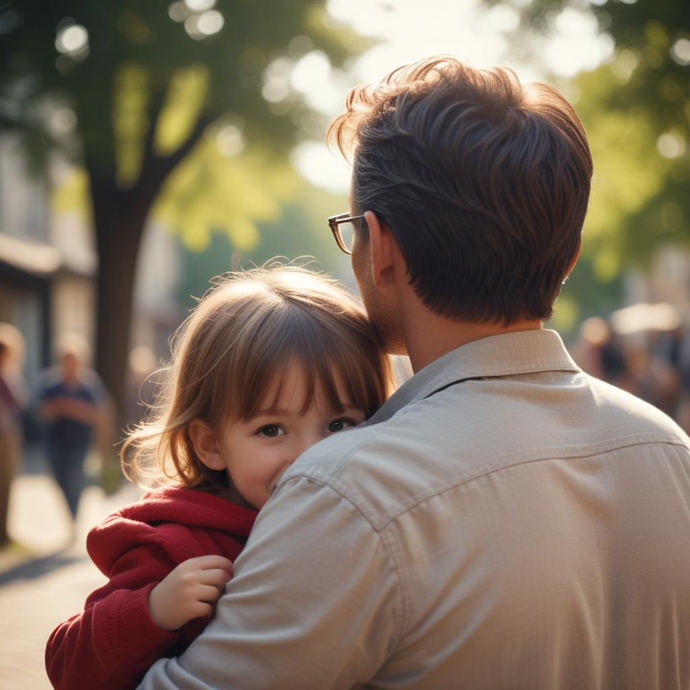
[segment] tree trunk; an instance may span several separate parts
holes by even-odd
[[[163,93],[152,98],[151,122],[146,139],[143,144],[143,159],[140,177],[132,187],[124,190],[117,185],[114,166],[100,167],[86,155],[87,169],[89,174],[99,267],[97,283],[97,325],[96,366],[113,400],[115,411],[116,440],[122,440],[127,422],[125,400],[137,259],[142,237],[149,212],[167,177],[197,143],[210,120],[208,115],[200,115],[187,138],[176,151],[165,157],[154,155],[153,144],[156,124],[163,102]]]
[[[126,422],[126,387],[137,258],[150,204],[135,203],[129,194],[121,192],[111,185],[95,185],[92,176],[92,189],[95,227],[99,265],[97,281],[96,346],[96,366],[112,398],[115,410],[116,441],[121,440]]]

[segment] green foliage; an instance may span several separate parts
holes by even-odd
[[[580,75],[576,83],[582,96],[576,104],[588,132],[595,164],[591,205],[585,228],[585,253],[593,257],[598,276],[609,278],[629,262],[644,267],[648,266],[655,248],[670,241],[686,245],[690,240],[690,199],[686,191],[690,185],[690,143],[687,139],[689,118],[680,110],[676,110],[665,100],[660,88],[665,78],[659,79],[654,90],[645,92],[641,84],[633,98],[630,83],[641,80],[636,70],[648,71],[649,67],[640,62],[629,77],[621,66],[621,62],[631,65],[629,54],[621,49],[613,62],[591,73]],[[667,82],[675,78],[670,74],[666,74]]]
[[[152,209],[151,216],[163,222],[169,230],[179,237],[184,247],[191,251],[206,251],[214,241],[212,235],[222,233],[227,236],[227,241],[234,251],[249,253],[262,243],[261,224],[277,222],[283,212],[283,207],[300,183],[298,176],[282,159],[271,159],[267,154],[254,151],[230,158],[221,153],[211,137],[205,137],[171,174]],[[77,169],[53,193],[53,209],[59,213],[78,212],[85,220],[90,218],[89,188],[87,175],[83,169]],[[288,248],[280,249],[291,255],[295,253]]]
[[[297,182],[296,174],[282,161],[252,152],[233,159],[224,156],[213,142],[205,138],[170,177],[152,212],[179,236],[187,248],[197,251],[205,249],[210,241],[210,229],[227,233],[232,244],[240,251],[250,251],[261,241],[257,222],[275,220],[281,214],[281,205]]]
[[[274,150],[284,152],[292,141],[295,126],[288,114],[304,110],[298,99],[292,99],[280,115],[261,95],[263,72],[275,57],[287,54],[291,39],[307,31],[313,47],[326,51],[336,64],[360,45],[350,34],[330,30],[323,20],[323,0],[299,0],[252,3],[245,0],[217,0],[212,11],[220,14],[225,22],[220,32],[196,40],[188,35],[184,21],[172,20],[196,15],[182,2],[121,0],[103,3],[80,0],[0,0],[0,111],[14,115],[1,121],[6,126],[23,127],[28,110],[37,103],[66,105],[77,113],[76,141],[89,166],[106,173],[116,169],[118,185],[127,186],[137,181],[145,142],[161,108],[166,112],[158,127],[177,127],[179,145],[197,121],[210,122],[228,113],[236,118],[249,142],[269,143]],[[86,27],[89,44],[70,53],[56,50],[61,31],[73,25]],[[176,140],[156,131],[156,142]],[[56,139],[69,139],[64,133]]]
[[[110,179],[115,190],[145,192],[156,160],[165,161],[168,168],[153,181],[161,187],[152,211],[180,236],[186,248],[202,251],[210,242],[210,231],[226,232],[233,246],[245,253],[261,244],[259,224],[276,222],[282,205],[297,184],[295,173],[288,168],[285,155],[293,140],[295,129],[308,114],[298,98],[291,94],[280,104],[269,104],[262,96],[263,72],[275,57],[290,55],[290,42],[297,35],[308,33],[307,44],[326,51],[336,64],[365,43],[349,32],[333,32],[324,21],[323,0],[299,0],[252,3],[242,0],[217,0],[212,9],[226,20],[221,31],[199,41],[188,35],[185,20],[196,16],[184,2],[153,0],[144,3],[126,0],[108,3],[26,0],[0,0],[0,112],[15,113],[0,123],[21,130],[32,171],[45,170],[50,149],[59,144],[81,153],[76,159],[87,166],[90,176],[77,172],[55,195],[56,208],[89,214],[89,176]],[[60,35],[71,26],[85,26],[89,41],[82,49],[60,53]],[[76,111],[76,132],[50,133],[49,117],[57,107]],[[223,151],[222,138],[234,137],[230,152]],[[36,113],[43,108],[44,122]]]
[[[258,223],[258,242],[252,247],[243,247],[232,241],[233,234],[222,230],[209,233],[209,244],[200,251],[184,251],[183,256],[182,282],[180,288],[180,303],[190,309],[195,303],[195,298],[202,296],[209,286],[209,281],[216,276],[238,267],[259,266],[276,257],[300,258],[300,263],[307,262],[316,270],[323,270],[333,273],[342,280],[347,280],[350,273],[349,260],[336,246],[326,221],[327,217],[347,207],[345,195],[335,195],[312,186],[302,180],[294,180],[290,202],[283,206],[282,213],[273,220]]]

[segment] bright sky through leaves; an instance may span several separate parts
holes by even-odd
[[[360,34],[374,38],[379,43],[356,59],[346,73],[332,70],[325,54],[312,51],[299,59],[288,79],[291,88],[303,94],[311,107],[329,116],[337,114],[343,107],[347,90],[356,83],[376,81],[394,68],[434,54],[446,53],[456,55],[481,68],[500,64],[512,66],[524,81],[539,79],[549,73],[570,78],[583,69],[593,69],[613,54],[613,41],[608,35],[599,35],[595,18],[588,12],[569,8],[554,17],[551,37],[540,40],[535,52],[542,56],[542,64],[522,64],[510,55],[510,39],[518,27],[518,12],[507,4],[489,9],[478,0],[427,0],[423,3],[413,0],[328,0],[327,9],[334,23],[352,28]],[[346,191],[349,180],[349,168],[327,151],[322,141],[309,141],[299,144],[293,153],[292,162],[302,175],[312,183],[335,192]],[[268,90],[271,96],[287,91],[287,82],[283,88],[274,80]]]

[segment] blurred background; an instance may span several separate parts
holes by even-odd
[[[437,53],[457,54],[478,67],[508,64],[525,80],[545,80],[557,86],[576,107],[587,129],[596,166],[581,260],[564,288],[552,322],[584,369],[642,396],[690,427],[690,4],[685,0],[323,0],[168,0],[92,2],[85,0],[0,0],[0,405],[0,514],[7,513],[0,559],[0,605],[17,612],[0,623],[0,635],[16,645],[0,652],[0,686],[21,678],[25,687],[47,687],[41,660],[43,640],[60,619],[78,610],[99,575],[84,559],[84,532],[113,508],[138,496],[133,487],[121,487],[114,445],[127,425],[138,421],[151,394],[147,378],[169,355],[168,339],[217,274],[263,262],[272,257],[312,257],[312,266],[332,272],[354,288],[348,258],[338,251],[326,224],[327,216],[347,210],[348,165],[325,149],[324,130],[354,84],[375,81],[397,66]],[[86,451],[86,489],[77,511],[53,481],[38,415],[51,380],[46,371],[69,351],[94,372],[87,384],[96,411],[96,444]]]

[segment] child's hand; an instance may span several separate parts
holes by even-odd
[[[232,578],[233,564],[229,559],[220,556],[210,555],[189,559],[179,564],[157,585],[149,593],[149,609],[154,620],[160,628],[169,632],[176,631],[192,619],[212,614],[215,603],[221,595],[225,584]]]

